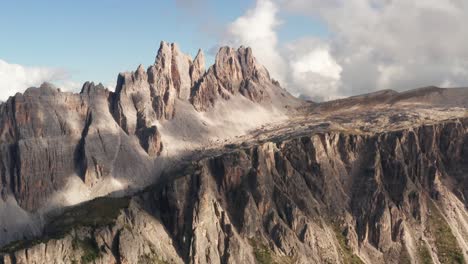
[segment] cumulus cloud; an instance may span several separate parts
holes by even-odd
[[[320,13],[336,37],[330,40],[333,50],[333,55],[343,67],[342,81],[343,85],[339,90],[346,95],[383,89],[403,90],[430,85],[445,85],[460,86],[468,84],[467,66],[468,58],[468,51],[465,47],[468,43],[468,28],[464,26],[464,22],[468,8],[466,1],[450,0],[446,1],[428,0],[390,0],[386,1],[364,0],[348,0],[331,7],[322,6]],[[295,0],[302,3],[303,7],[307,5],[308,1]],[[313,10],[309,15],[314,15]]]
[[[311,38],[305,38],[286,44],[284,48],[283,53],[288,62],[288,77],[285,85],[293,94],[319,101],[336,99],[340,97],[338,88],[341,84],[341,78],[342,68],[330,54],[330,46],[322,40]]]
[[[249,10],[242,16],[238,18],[229,25],[224,41],[233,46],[246,45],[251,47],[258,60],[267,67],[272,77],[278,80],[293,93],[297,95],[303,95],[317,100],[330,99],[335,98],[337,90],[340,80],[341,68],[330,55],[330,48],[328,44],[318,39],[302,39],[291,43],[283,44],[278,43],[277,29],[282,24],[278,16],[279,8],[277,4],[270,0],[258,0],[253,8]]]
[[[26,89],[33,86],[38,86],[44,82],[55,82],[57,85],[65,90],[76,90],[80,85],[77,83],[70,80],[67,71],[60,69],[44,67],[28,67],[16,64],[12,64],[0,59],[0,100],[3,101],[7,100],[9,96],[11,96],[18,92],[22,92]]]
[[[228,29],[226,42],[231,45],[237,46],[244,45],[250,46],[254,50],[255,54],[268,69],[273,76],[280,81],[284,81],[286,79],[285,72],[285,62],[280,54],[278,46],[278,41],[276,31],[281,22],[278,20],[277,15],[278,9],[276,4],[268,0],[258,0],[255,7],[247,11],[246,14],[238,18],[232,23],[229,25]]]
[[[228,40],[233,44],[242,44],[251,46],[259,60],[293,93],[324,100],[384,89],[405,90],[429,85],[448,86],[468,86],[468,27],[464,26],[468,9],[468,2],[461,0],[381,0],[257,0],[256,6],[232,23],[228,28]],[[277,40],[277,29],[280,23],[277,15],[284,11],[321,19],[328,27],[331,37],[326,39],[317,39],[309,35],[290,43],[283,43]]]

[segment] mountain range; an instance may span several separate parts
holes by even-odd
[[[281,86],[255,58],[250,48],[220,47],[213,65],[206,70],[203,51],[199,51],[194,59],[180,51],[178,45],[161,42],[154,64],[147,68],[141,65],[134,71],[119,74],[115,91],[110,91],[100,84],[85,82],[80,93],[63,92],[52,84],[46,83],[13,96],[0,105],[0,263],[430,263],[468,263],[468,88],[450,88],[427,87],[403,92],[388,90],[321,103],[297,99]]]

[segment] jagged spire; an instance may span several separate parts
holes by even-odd
[[[219,49],[215,59],[215,63],[200,80],[199,85],[193,86],[191,101],[195,108],[200,111],[204,111],[213,106],[218,99],[220,97],[226,100],[230,99],[232,95],[240,94],[255,102],[260,102],[270,97],[270,87],[277,87],[270,78],[268,72],[262,65],[258,64],[254,56],[251,48],[242,46],[237,50],[231,47],[225,46]]]
[[[192,87],[196,85],[204,74],[205,72],[205,57],[203,52],[200,48],[193,62],[192,66],[190,70],[190,74],[192,82],[191,85]]]
[[[205,57],[204,53],[202,49],[199,49],[197,54],[194,60],[193,64],[197,66],[199,68],[204,70],[205,68]]]
[[[147,77],[146,70],[142,64],[140,64],[137,69],[135,73],[135,77],[138,79],[147,79]]]
[[[160,46],[158,50],[157,55],[155,61],[155,65],[159,65],[162,67],[164,67],[170,63],[170,58],[172,57],[172,52],[171,45],[168,43],[164,41],[161,41]],[[166,60],[168,60],[169,58],[169,61]]]

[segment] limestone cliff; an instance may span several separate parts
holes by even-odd
[[[216,156],[204,157],[179,171],[171,171],[161,181],[132,197],[123,199],[107,198],[109,201],[99,199],[72,209],[53,219],[44,232],[45,238],[32,246],[14,245],[4,257],[4,263],[44,263],[47,258],[58,263],[67,263],[74,259],[92,258],[97,263],[155,263],[237,263],[430,263],[465,263],[468,243],[467,213],[468,155],[468,118],[443,123],[363,136],[341,132],[311,133],[300,136],[286,135],[282,138],[270,138],[250,146],[232,146],[229,152]],[[99,210],[107,201],[110,212],[113,221],[104,221]],[[91,246],[92,257],[85,248]],[[57,230],[65,232],[56,238]],[[100,225],[94,225],[95,221],[103,221]],[[82,210],[90,210],[84,216]]]
[[[0,263],[468,263],[468,89],[423,88],[402,93],[386,91],[323,103],[302,102],[288,94],[255,59],[250,48],[221,48],[214,64],[206,72],[203,52],[199,51],[194,60],[181,52],[176,45],[162,42],[154,64],[146,69],[141,65],[133,72],[119,74],[116,91],[109,91],[99,84],[85,83],[80,94],[64,93],[49,83],[16,95],[0,106],[0,177],[2,186],[0,204]]]
[[[263,105],[258,104],[254,98],[245,93],[246,97],[232,90],[232,100],[237,102],[230,108],[246,108],[254,112],[265,107],[263,118],[256,122],[240,118],[221,102],[210,101],[211,108],[203,110],[192,104],[194,92],[206,76],[203,51],[199,51],[194,60],[180,51],[177,45],[161,42],[154,64],[145,69],[141,64],[135,72],[119,73],[115,92],[107,90],[103,85],[90,82],[84,84],[80,93],[63,92],[51,84],[46,83],[38,88],[30,88],[22,94],[18,93],[0,105],[0,183],[1,187],[0,214],[9,206],[13,208],[20,214],[32,214],[32,219],[53,208],[76,203],[115,191],[126,191],[140,188],[154,181],[168,167],[172,167],[183,157],[214,140],[225,140],[227,136],[240,135],[235,131],[242,131],[284,116],[285,112],[282,104],[275,115],[270,112],[277,107],[267,102]],[[6,231],[0,236],[0,244],[22,237],[21,232],[17,232],[15,220],[0,217],[0,227]],[[252,72],[259,67],[249,50],[242,48],[237,53],[245,53],[245,61],[237,62],[236,76],[243,72]],[[214,78],[227,78],[231,73],[226,60],[217,62],[216,67],[223,74]],[[291,105],[301,103],[289,95],[284,102]],[[233,49],[222,48],[218,57],[223,58],[226,50],[236,53]],[[271,93],[270,97],[276,97],[269,86],[265,88],[264,94]],[[80,198],[71,198],[65,193],[77,193]],[[288,94],[281,87],[275,93]],[[224,79],[220,83],[228,84],[230,80]],[[200,90],[196,95],[206,98]],[[208,103],[196,99],[204,105]]]

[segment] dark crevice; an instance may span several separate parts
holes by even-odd
[[[121,95],[125,80],[124,76],[120,73],[117,80],[116,88],[115,92],[113,92],[109,93],[108,100],[109,110],[116,123],[120,126],[125,133],[129,134],[126,117],[123,113],[123,110],[120,103],[121,101]]]
[[[85,176],[87,169],[88,166],[87,161],[85,143],[86,145],[86,138],[88,135],[89,129],[91,125],[92,121],[92,113],[89,111],[86,118],[85,125],[82,132],[80,141],[79,142],[75,150],[74,155],[75,167],[75,171],[80,178],[84,181],[85,181]]]
[[[120,244],[120,239],[121,231],[120,229],[116,234],[114,238],[113,239],[111,247],[111,251],[113,255],[116,260],[116,264],[121,264]]]
[[[21,189],[21,159],[20,152],[19,143],[15,143],[10,146],[11,165],[10,168],[10,175],[11,179],[10,184],[11,189],[15,194],[19,194],[19,193]]]

